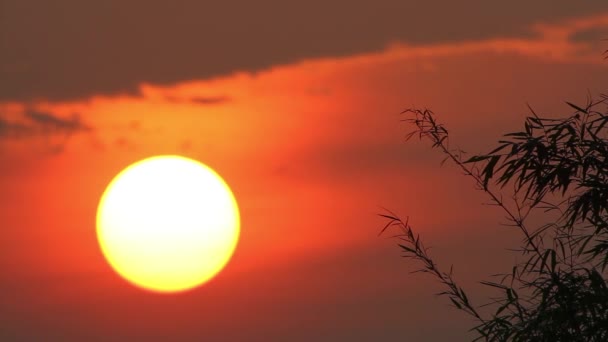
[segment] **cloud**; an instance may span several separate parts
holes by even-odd
[[[204,105],[209,105],[220,104],[228,102],[232,99],[226,96],[217,96],[215,97],[194,97],[190,100],[193,102]]]
[[[183,1],[177,6],[158,0],[146,0],[144,12],[140,1],[94,0],[83,2],[64,0],[31,3],[20,0],[3,0],[2,15],[0,42],[2,53],[0,57],[0,100],[75,99],[97,94],[136,94],[140,83],[167,85],[189,80],[211,78],[241,72],[256,72],[271,67],[313,58],[336,57],[379,51],[394,42],[417,46],[450,42],[486,40],[498,37],[526,38],[535,34],[528,28],[535,23],[605,12],[608,8],[606,0],[586,0],[584,6],[569,0],[516,0],[500,2],[473,0],[451,1],[442,0],[416,1],[379,0],[371,2],[362,0],[313,0],[288,4],[281,0],[241,1],[237,5],[221,2]]]
[[[185,100],[198,104],[203,105],[215,105],[227,103],[231,101],[231,98],[227,96],[194,96]],[[184,99],[177,97],[169,96],[165,98],[171,102],[183,102]]]
[[[598,50],[598,44],[597,37],[584,33],[608,30],[608,13],[588,17],[576,18],[549,24],[541,23],[533,25],[531,30],[536,34],[532,37],[522,38],[497,38],[485,40],[468,41],[420,46],[396,43],[391,46],[394,51],[393,58],[414,57],[435,57],[465,55],[484,52],[504,53],[512,53],[551,61],[564,62],[576,62],[597,64],[605,62],[599,57],[603,50]]]
[[[92,129],[83,122],[78,114],[74,114],[68,118],[60,117],[48,112],[27,108],[20,113],[10,112],[6,112],[0,113],[0,141],[4,139],[19,139],[40,137],[59,136],[67,137],[77,132],[89,131]]]
[[[471,107],[466,98],[474,93],[487,95],[475,101],[498,113],[504,113],[508,110],[521,113],[525,103],[534,94],[553,92],[557,98],[571,94],[562,78],[569,79],[574,89],[591,86],[591,81],[606,65],[599,49],[580,37],[580,33],[608,27],[608,13],[533,25],[529,30],[535,34],[520,38],[500,38],[413,45],[397,43],[381,51],[355,54],[342,57],[305,59],[295,63],[275,66],[254,74],[245,72],[217,78],[186,81],[165,86],[149,83],[140,83],[136,96],[95,96],[86,100],[41,102],[36,104],[41,111],[21,109],[16,120],[0,114],[0,138],[48,135],[61,136],[88,129],[77,114],[70,117],[68,113],[82,113],[96,129],[98,145],[123,146],[126,140],[142,148],[153,145],[157,149],[168,149],[167,145],[176,146],[184,152],[193,146],[205,146],[206,154],[216,150],[209,146],[220,146],[224,153],[238,153],[247,148],[250,154],[283,147],[286,140],[298,142],[302,160],[332,167],[318,173],[334,175],[345,169],[373,172],[377,165],[393,166],[404,162],[399,156],[400,148],[370,132],[379,132],[389,128],[394,135],[400,132],[391,127],[396,117],[387,118],[386,126],[370,127],[370,113],[394,113],[412,105],[432,105],[437,111],[453,109],[440,107],[446,103]],[[297,173],[289,163],[279,163],[278,168],[284,174]],[[482,134],[489,137],[501,132],[485,129]],[[460,114],[468,116],[485,114],[480,110]],[[507,123],[499,114],[493,114],[492,120]],[[244,146],[232,137],[254,142]]]

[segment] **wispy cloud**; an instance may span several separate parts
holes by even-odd
[[[69,136],[77,132],[88,131],[92,128],[83,122],[78,114],[74,114],[70,117],[61,117],[48,112],[28,108],[20,112],[8,111],[0,112],[0,140],[11,139],[20,139],[49,136]]]
[[[462,55],[487,52],[500,53],[513,53],[534,58],[558,62],[590,63],[595,64],[603,63],[603,59],[597,57],[602,53],[596,48],[599,42],[592,36],[587,39],[585,33],[592,31],[608,31],[608,13],[594,16],[576,18],[550,23],[541,23],[530,26],[533,37],[519,38],[495,38],[483,40],[474,40],[426,45],[412,45],[396,42],[390,46],[391,58],[416,57],[432,57]]]
[[[191,101],[200,104],[205,105],[209,105],[220,104],[228,102],[232,99],[226,96],[222,96],[208,97],[198,96],[200,97],[195,97],[191,99]]]
[[[169,102],[181,103],[186,102],[190,102],[201,105],[216,105],[228,103],[231,101],[231,98],[227,96],[196,96],[185,98],[176,96],[172,96],[168,95],[170,96],[165,96],[165,100]],[[146,87],[141,87],[144,88]]]

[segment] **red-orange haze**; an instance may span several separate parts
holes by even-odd
[[[455,266],[457,278],[477,292],[476,281],[507,267],[514,257],[504,250],[519,240],[516,234],[497,227],[502,217],[500,211],[479,204],[486,200],[455,168],[438,166],[442,158],[426,144],[402,141],[409,128],[401,123],[400,111],[411,106],[431,108],[452,132],[452,142],[471,152],[483,152],[506,131],[518,129],[527,112],[527,102],[544,116],[570,113],[563,101],[584,103],[588,94],[596,95],[604,91],[608,65],[600,55],[606,46],[572,38],[581,32],[608,29],[607,14],[536,25],[527,38],[495,38],[420,45],[394,44],[383,50],[340,57],[313,58],[267,68],[256,73],[240,72],[211,79],[184,81],[171,85],[140,84],[139,94],[103,95],[68,101],[9,101],[0,104],[0,340],[89,340],[328,341],[351,340],[374,341],[445,339],[466,340],[469,321],[433,295],[439,286],[424,276],[408,274],[413,268],[400,256],[392,241],[376,237],[383,223],[376,215],[385,207],[407,217],[432,247],[438,260]],[[109,181],[126,166],[147,156],[175,153],[199,160],[216,170],[232,188],[241,209],[242,232],[235,255],[221,274],[203,287],[177,295],[156,295],[131,286],[112,271],[101,254],[95,234],[95,215],[99,199]]]

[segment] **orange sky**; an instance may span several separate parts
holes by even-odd
[[[385,49],[336,57],[311,58],[258,70],[162,85],[141,83],[137,94],[99,95],[67,100],[6,100],[0,104],[0,222],[4,230],[0,243],[0,335],[1,339],[64,340],[279,340],[302,341],[370,340],[397,341],[402,337],[465,340],[468,320],[433,296],[438,286],[423,276],[409,274],[410,266],[403,260],[393,242],[376,236],[383,222],[375,216],[383,206],[411,219],[440,261],[456,264],[456,277],[476,291],[475,281],[508,266],[513,259],[504,249],[519,236],[496,227],[502,213],[479,204],[485,200],[453,166],[439,167],[442,157],[426,144],[402,142],[408,127],[400,124],[400,111],[411,106],[432,108],[453,134],[452,141],[469,152],[483,152],[506,131],[518,129],[527,112],[527,102],[544,116],[570,113],[564,102],[584,103],[588,94],[595,96],[604,90],[608,67],[601,54],[607,48],[602,42],[575,38],[590,31],[608,32],[608,13],[534,25],[529,36],[517,38],[493,38],[424,44],[393,43]],[[217,278],[201,288],[180,295],[162,296],[137,290],[113,273],[102,257],[95,236],[95,211],[104,187],[122,168],[140,159],[157,154],[181,154],[199,160],[215,169],[230,185],[241,207],[242,235],[233,259]]]

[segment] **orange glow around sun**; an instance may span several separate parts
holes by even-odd
[[[232,256],[239,237],[240,223],[238,207],[230,189],[220,176],[208,167],[194,160],[177,156],[158,156],[139,161],[126,168],[111,181],[100,200],[97,215],[97,235],[101,249],[107,260],[116,272],[136,286],[156,292],[176,292],[188,290],[206,282],[220,272]]]

